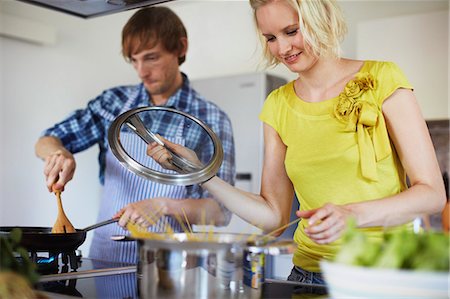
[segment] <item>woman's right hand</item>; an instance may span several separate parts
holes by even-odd
[[[172,156],[170,152],[164,147],[154,142],[147,145],[147,155],[154,159],[154,160],[164,168],[170,170],[179,171],[179,168],[175,167],[172,162]],[[201,162],[194,151],[190,149],[179,144],[173,143],[162,137],[158,135],[159,138],[162,139],[166,147],[167,147],[179,156],[189,161],[199,169],[203,167]]]
[[[76,167],[76,163],[73,154],[68,151],[64,149],[62,150],[58,150],[53,153],[49,155],[45,158],[44,173],[47,187],[50,192],[53,192],[53,190],[59,190],[63,191],[65,186],[73,177]]]

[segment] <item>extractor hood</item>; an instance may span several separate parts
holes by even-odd
[[[105,15],[142,7],[167,2],[173,0],[17,0],[20,1],[43,7],[73,15],[84,18],[88,18]]]

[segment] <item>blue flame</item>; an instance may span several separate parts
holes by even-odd
[[[37,261],[38,264],[43,264],[52,263],[55,259],[55,257],[53,256],[51,257],[50,257],[46,259],[44,258]]]

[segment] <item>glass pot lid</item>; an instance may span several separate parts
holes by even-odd
[[[191,185],[203,182],[214,176],[220,168],[223,158],[223,149],[219,138],[205,123],[190,114],[171,108],[158,106],[156,107],[141,107],[130,110],[118,116],[111,125],[108,132],[108,139],[111,150],[120,163],[130,171],[142,177],[159,183],[175,185]],[[170,161],[172,170],[163,167],[147,154],[147,144],[155,142],[162,146],[171,157]],[[169,143],[180,144],[195,154],[201,163],[201,166],[194,164],[177,152],[176,147]]]

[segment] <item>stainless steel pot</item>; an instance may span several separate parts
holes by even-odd
[[[123,239],[137,240],[139,253],[138,274],[138,289],[140,298],[259,298],[261,294],[258,283],[253,285],[244,283],[244,276],[252,278],[254,273],[244,267],[244,262],[251,261],[251,265],[255,265],[255,256],[264,264],[264,255],[268,254],[272,255],[293,253],[297,245],[292,241],[276,242],[272,239],[260,239],[255,242],[249,242],[254,236],[240,234],[208,233],[180,233],[171,235],[169,239],[155,239],[116,237],[115,240]],[[258,276],[254,281],[263,282],[265,277]]]

